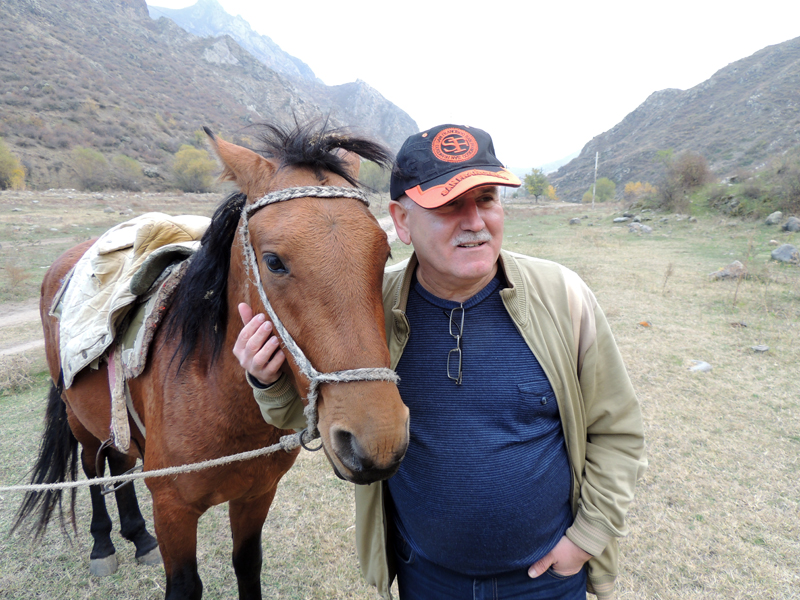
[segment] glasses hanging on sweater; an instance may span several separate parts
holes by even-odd
[[[456,347],[448,352],[447,363],[447,376],[458,385],[462,385],[462,355],[461,342],[463,333],[464,319],[465,312],[462,304],[452,309],[449,314],[449,332],[456,342]]]

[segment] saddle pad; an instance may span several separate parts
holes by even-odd
[[[58,292],[51,314],[59,317],[60,353],[65,387],[70,387],[76,374],[101,356],[114,340],[119,326],[138,295],[131,290],[132,281],[143,266],[145,275],[136,278],[136,292],[141,293],[144,286],[142,280],[155,279],[153,265],[159,263],[162,267],[191,253],[199,246],[199,241],[210,223],[210,218],[193,215],[171,216],[161,213],[146,213],[129,221],[119,224],[101,236],[78,261]],[[147,263],[152,254],[154,260]]]

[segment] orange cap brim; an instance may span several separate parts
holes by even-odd
[[[517,187],[521,186],[521,181],[512,173],[504,168],[496,172],[478,168],[459,172],[442,184],[436,185],[424,190],[419,185],[405,191],[408,196],[416,203],[425,208],[436,208],[444,205],[466,192],[476,187],[494,185]]]

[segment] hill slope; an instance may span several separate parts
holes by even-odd
[[[228,14],[216,0],[198,0],[194,5],[181,9],[174,9],[152,6],[147,6],[151,18],[156,19],[163,17],[169,18],[189,33],[199,37],[217,37],[223,35],[229,35],[244,49],[271,69],[281,74],[298,79],[321,83],[315,76],[311,68],[301,60],[286,53],[270,38],[253,31],[248,22],[240,16],[235,17]]]
[[[659,150],[693,150],[705,156],[714,172],[720,176],[731,175],[741,168],[755,168],[769,158],[800,144],[800,37],[780,44],[771,46],[723,68],[706,81],[686,91],[671,89],[656,92],[612,129],[596,137],[584,146],[579,156],[550,176],[562,199],[578,201],[593,182],[595,153],[600,152],[599,177],[608,177],[617,183],[619,192],[628,181],[655,181],[660,170],[654,158]]]
[[[153,173],[165,170],[180,145],[194,142],[194,132],[206,125],[226,136],[238,136],[245,144],[253,132],[245,127],[262,119],[288,124],[295,114],[300,120],[329,114],[334,125],[356,125],[358,131],[380,140],[396,150],[404,138],[417,130],[415,122],[396,106],[391,110],[376,91],[357,83],[349,99],[374,95],[385,103],[363,109],[371,119],[354,117],[364,107],[342,106],[335,102],[343,86],[332,87],[329,96],[309,92],[307,88],[265,66],[228,37],[198,38],[187,33],[168,19],[151,20],[144,0],[110,0],[86,2],[63,0],[4,0],[0,5],[0,135],[27,167],[29,186],[40,188],[70,186],[71,178],[70,150],[76,146],[93,147],[109,157],[122,154],[137,159]]]

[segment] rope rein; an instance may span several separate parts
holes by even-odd
[[[388,381],[396,384],[400,378],[391,368],[357,368],[323,374],[315,369],[277,316],[268,299],[260,278],[256,256],[250,241],[248,222],[251,215],[266,205],[302,197],[335,198],[354,198],[369,206],[369,202],[363,192],[355,188],[327,186],[304,186],[284,189],[268,194],[251,204],[243,206],[239,233],[245,257],[245,265],[248,281],[253,283],[274,326],[285,347],[291,354],[301,373],[309,382],[307,405],[304,411],[308,426],[302,431],[281,437],[279,442],[267,447],[209,460],[156,470],[70,482],[50,484],[36,484],[0,487],[0,492],[25,491],[42,491],[83,487],[98,485],[106,486],[139,479],[170,476],[203,470],[274,453],[279,450],[289,452],[299,447],[314,451],[320,448],[308,448],[307,444],[319,438],[317,408],[318,386],[323,383],[340,383],[360,381]]]

